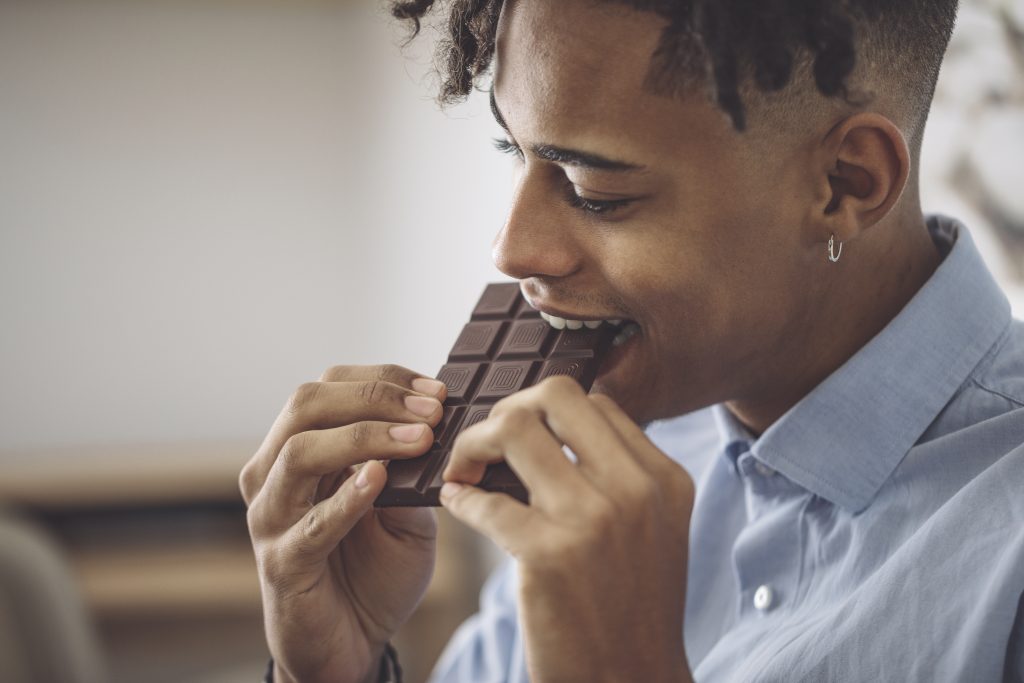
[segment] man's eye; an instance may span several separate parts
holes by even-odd
[[[629,205],[635,199],[598,200],[585,198],[575,191],[574,186],[570,183],[567,187],[567,201],[571,206],[588,214],[607,214]],[[521,148],[513,142],[504,138],[494,138],[492,142],[496,150],[504,154],[508,154],[522,160],[524,156]]]
[[[514,143],[504,138],[493,138],[493,144],[495,149],[502,153],[512,155],[522,159],[523,157],[522,151],[520,147]]]
[[[635,200],[633,199],[601,200],[589,199],[578,195],[571,184],[568,189],[568,194],[567,198],[570,205],[587,213],[596,214],[606,214],[627,206]]]

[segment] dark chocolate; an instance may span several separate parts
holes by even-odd
[[[446,384],[448,391],[442,419],[434,429],[434,443],[427,453],[416,458],[388,461],[388,481],[375,502],[378,507],[439,505],[439,492],[443,482],[441,477],[456,436],[463,430],[487,418],[494,404],[501,399],[551,376],[564,375],[575,378],[585,390],[589,389],[618,329],[605,323],[595,329],[555,330],[523,299],[517,283],[488,284],[467,323],[463,328],[437,378]],[[526,489],[505,462],[489,465],[479,486],[485,490],[502,492],[524,502],[529,499]]]

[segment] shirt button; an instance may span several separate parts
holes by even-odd
[[[777,474],[775,470],[758,460],[755,460],[754,467],[755,471],[760,475],[766,478],[770,478]]]
[[[774,599],[774,595],[771,587],[767,585],[761,585],[755,592],[753,600],[753,604],[756,609],[763,612],[768,610],[772,605]]]

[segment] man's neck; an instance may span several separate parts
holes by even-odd
[[[845,253],[848,269],[843,278],[829,287],[822,300],[817,302],[813,326],[802,340],[792,343],[765,375],[768,381],[760,383],[765,390],[725,403],[729,410],[756,436],[760,434],[872,339],[899,313],[936,270],[942,258],[924,223],[919,208],[915,207],[907,218],[874,227],[883,229]]]

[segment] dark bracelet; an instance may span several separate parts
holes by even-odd
[[[382,658],[381,671],[379,678],[379,683],[403,683],[402,678],[402,670],[398,660],[397,651],[389,641],[385,647],[384,657]]]
[[[397,652],[389,641],[385,647],[378,675],[377,683],[403,683],[402,678],[402,670],[398,660]],[[263,679],[263,683],[274,683],[274,660],[271,658],[269,662]]]

